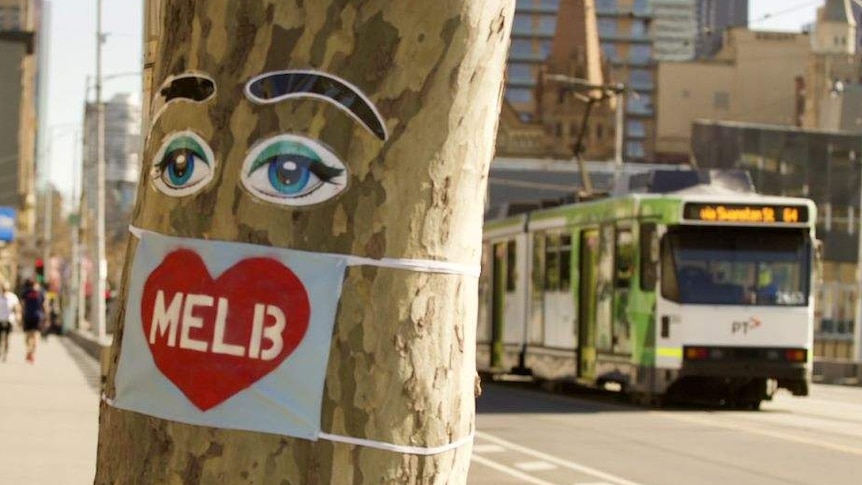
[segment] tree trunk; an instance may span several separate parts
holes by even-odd
[[[445,0],[441,2],[320,0],[165,0],[160,4],[152,0],[145,12],[159,38],[146,45],[145,107],[169,77],[195,72],[213,79],[216,94],[206,103],[178,103],[159,113],[157,102],[143,115],[149,131],[133,225],[170,236],[240,242],[290,249],[368,257],[446,261],[479,267],[484,199],[502,93],[502,79],[514,1]],[[362,266],[347,268],[333,333],[323,398],[321,430],[328,433],[421,448],[442,446],[470,436],[474,429],[475,336],[477,277],[466,275],[438,274]],[[333,484],[358,483],[465,483],[470,457],[471,443],[434,455],[407,454],[324,440],[312,441],[278,435],[193,426],[124,411],[102,403],[96,483],[248,483]],[[347,187],[333,199],[301,207],[286,207],[258,198],[244,188],[240,169],[247,154],[261,139],[284,133],[300,133],[325,142],[346,166]],[[361,90],[381,112],[386,133],[355,122],[332,103],[306,98],[268,105],[251,103],[244,91],[247,82],[259,74],[289,69],[331,73]],[[171,131],[193,129],[209,144],[216,161],[212,182],[194,195],[170,198],[155,188],[153,164],[160,146]],[[105,391],[109,400],[115,396],[114,378],[121,349],[124,311],[118,312],[111,367]],[[121,296],[125,303],[137,244],[133,237],[127,252]]]

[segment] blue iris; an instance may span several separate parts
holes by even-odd
[[[315,144],[298,140],[281,138],[267,145],[257,153],[247,170],[245,184],[254,191],[279,200],[304,198],[311,195],[344,173],[344,167],[330,166],[323,162],[321,154],[315,150]],[[316,148],[325,154],[329,153],[322,147]]]
[[[281,194],[290,195],[301,193],[305,190],[308,185],[312,173],[310,168],[316,160],[297,155],[281,155],[267,159],[268,167],[268,175],[269,181],[273,188]]]

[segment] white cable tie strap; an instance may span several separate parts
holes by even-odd
[[[375,259],[371,258],[348,255],[340,255],[346,258],[348,266],[371,266],[395,269],[401,269],[419,272],[460,275],[475,277],[480,276],[480,268],[476,266],[444,261],[412,259],[388,258]]]
[[[114,401],[110,398],[104,393],[102,393],[101,396],[101,400],[105,402],[108,406],[114,407]]]
[[[320,432],[317,438],[329,441],[343,443],[358,446],[383,450],[397,453],[426,456],[441,454],[458,448],[470,442],[474,439],[474,432],[460,439],[448,444],[435,447],[423,447],[399,445],[391,443]]]
[[[344,258],[349,266],[369,266],[429,273],[459,275],[471,277],[479,277],[481,269],[478,265],[472,265],[443,261],[418,259],[384,258],[379,259],[334,253],[312,253],[321,255]],[[158,234],[130,225],[129,230],[131,234],[140,239],[144,233]]]
[[[145,231],[142,229],[132,225],[129,225],[129,229],[130,233],[138,239],[142,239],[141,238],[144,232],[151,232],[149,231]]]

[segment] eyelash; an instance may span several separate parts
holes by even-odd
[[[326,201],[343,191],[347,184],[347,168],[331,149],[317,140],[307,138],[299,135],[282,134],[262,141],[246,155],[242,173],[242,183],[252,194],[268,202],[286,206],[308,206]]]
[[[212,180],[216,161],[210,148],[205,141],[193,131],[187,130],[168,134],[165,138],[161,147],[154,157],[151,167],[150,177],[153,185],[157,190],[167,195],[175,197],[183,197],[191,195],[201,190]]]
[[[307,157],[297,156],[300,157],[304,160],[309,160],[308,169],[324,183],[330,183],[340,185],[335,182],[332,182],[332,180],[344,173],[345,169],[329,166],[322,162]],[[258,161],[247,171],[250,174],[269,164],[273,163],[273,159],[283,155],[278,155]]]

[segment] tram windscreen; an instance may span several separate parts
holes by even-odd
[[[789,229],[687,226],[677,226],[669,230],[662,243],[662,293],[664,297],[680,303],[734,305],[805,306],[808,302],[810,274],[810,242],[804,230]]]

